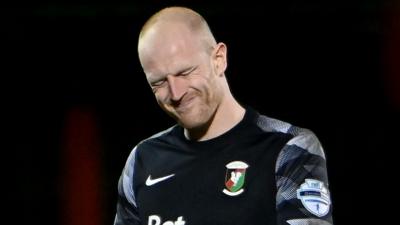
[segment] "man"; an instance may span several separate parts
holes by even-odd
[[[118,187],[119,196],[115,224],[180,225],[199,225],[222,224],[232,225],[279,224],[332,224],[331,207],[324,153],[316,136],[310,131],[296,127],[284,122],[261,115],[249,107],[242,107],[231,94],[225,74],[227,63],[227,45],[216,42],[205,20],[197,13],[188,8],[178,7],[170,7],[159,11],[146,22],[140,33],[138,47],[139,58],[147,79],[161,108],[176,120],[178,124],[139,143],[131,152],[120,179]]]

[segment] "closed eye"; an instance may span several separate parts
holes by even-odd
[[[152,81],[151,86],[155,87],[163,85],[165,82],[165,80],[161,80],[159,81],[153,82]]]
[[[177,76],[186,76],[191,74],[197,67],[198,66],[195,66],[191,67],[177,74]]]
[[[156,93],[158,89],[163,87],[166,83],[166,80],[164,79],[162,80],[161,80],[150,83],[151,88],[154,94],[155,93]]]

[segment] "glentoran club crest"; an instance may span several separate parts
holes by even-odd
[[[230,196],[235,196],[240,194],[243,193],[244,189],[242,188],[244,184],[245,180],[245,176],[246,170],[249,166],[245,163],[241,161],[233,161],[226,165],[227,171],[226,170],[225,186],[226,188],[222,191],[226,194]]]

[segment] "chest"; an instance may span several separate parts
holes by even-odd
[[[273,221],[275,217],[275,164],[276,158],[285,141],[277,139],[277,140],[262,139],[239,142],[234,145],[226,144],[217,149],[209,149],[198,154],[182,154],[179,149],[164,151],[160,148],[158,153],[150,154],[146,156],[142,155],[142,162],[136,168],[134,189],[140,217],[144,224],[159,225],[169,225],[219,224],[269,224],[265,221]]]

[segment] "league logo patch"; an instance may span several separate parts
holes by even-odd
[[[227,171],[226,170],[225,186],[226,188],[222,191],[226,194],[230,196],[236,196],[242,193],[243,193],[244,189],[242,187],[244,186],[246,169],[249,167],[247,164],[241,161],[233,161],[226,165]]]
[[[300,187],[297,191],[297,198],[300,199],[305,208],[310,212],[315,215],[319,217],[325,216],[329,211],[331,202],[329,192],[327,188],[325,187],[323,182],[313,179],[305,179],[305,181]]]

